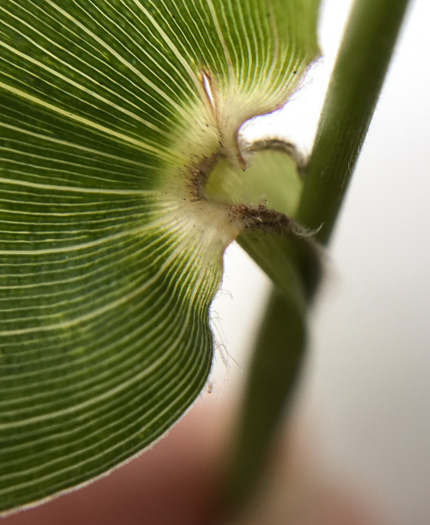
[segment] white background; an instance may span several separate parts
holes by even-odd
[[[300,412],[313,414],[313,444],[323,465],[365,487],[403,525],[428,525],[430,521],[430,27],[430,3],[426,0],[415,0],[411,4],[391,68],[330,247],[327,276],[311,322],[312,340],[298,404]],[[246,367],[247,353],[269,282],[237,247],[231,246],[225,258],[225,276],[222,289],[212,309],[217,338],[229,356],[229,382]],[[322,98],[350,3],[346,0],[324,0],[320,25],[320,42],[324,57],[311,72],[303,87],[294,97],[281,116],[269,116],[269,125],[309,150]],[[223,378],[215,380],[215,391],[222,394]],[[218,357],[224,377],[226,368]]]

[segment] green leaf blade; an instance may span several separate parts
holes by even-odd
[[[208,320],[210,303],[221,280],[223,251],[244,226],[230,217],[228,206],[207,199],[194,180],[198,164],[224,155],[236,159],[240,152],[236,131],[247,117],[282,104],[295,85],[296,79],[316,52],[314,36],[301,47],[298,29],[304,22],[303,13],[297,15],[288,35],[281,36],[284,2],[274,0],[265,4],[270,11],[268,23],[258,2],[213,1],[208,3],[138,0],[46,0],[42,2],[6,0],[0,5],[0,511],[29,504],[83,483],[132,457],[164,433],[191,404],[207,381],[214,346]],[[205,73],[212,82],[217,105],[211,101],[204,84]],[[231,119],[225,112],[231,103],[238,110]],[[265,81],[261,82],[257,70],[265,71]],[[315,13],[307,21],[313,28]]]

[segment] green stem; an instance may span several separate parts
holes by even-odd
[[[352,9],[329,85],[318,126],[316,138],[306,172],[304,189],[297,217],[298,221],[311,229],[321,227],[317,239],[324,244],[328,242],[332,230],[373,114],[407,6],[409,0],[355,0]]]
[[[256,346],[261,350],[254,353],[253,365],[249,374],[243,407],[233,455],[229,460],[230,476],[227,480],[225,504],[231,513],[240,510],[257,488],[273,444],[273,438],[281,421],[286,397],[290,395],[297,379],[297,373],[303,357],[302,350],[306,336],[303,317],[292,302],[286,299],[283,294],[275,291],[271,296]]]
[[[326,96],[313,149],[307,169],[303,194],[298,213],[298,220],[305,226],[312,229],[321,227],[316,238],[323,244],[328,242],[347,187],[372,117],[407,5],[409,0],[356,0],[353,6]],[[305,314],[297,302],[303,302],[308,294],[282,294],[275,290],[272,294],[256,343],[232,457],[227,485],[227,505],[236,509],[250,500],[259,482],[270,447],[279,429],[286,403],[297,379],[303,357],[306,337]],[[289,271],[302,281],[295,288],[314,289],[313,284],[308,283],[298,251],[293,249]]]

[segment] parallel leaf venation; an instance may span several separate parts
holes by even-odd
[[[221,279],[223,250],[243,227],[229,215],[228,205],[210,199],[196,188],[193,178],[198,167],[215,159],[237,155],[237,131],[245,119],[283,104],[317,50],[315,36],[316,0],[2,0],[0,7],[0,510],[14,508],[80,484],[138,453],[167,430],[196,398],[209,374],[213,348],[209,319],[209,307]],[[204,77],[214,91],[212,102],[205,91]]]

